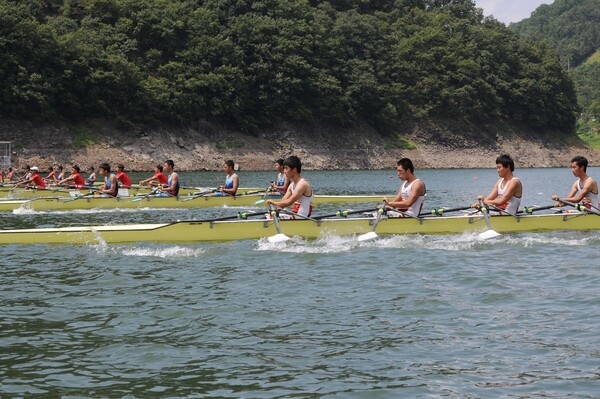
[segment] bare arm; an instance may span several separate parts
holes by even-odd
[[[268,200],[267,202],[276,206],[280,208],[284,208],[289,206],[293,204],[300,199],[302,195],[308,196],[312,195],[312,189],[309,183],[305,180],[300,180],[296,186],[294,192],[288,187],[288,189],[282,199],[279,201]]]
[[[169,185],[163,186],[163,191],[167,191],[170,192],[175,191],[176,188],[178,184],[178,177],[177,173],[172,173],[171,178],[171,184]]]
[[[236,174],[235,173],[232,177],[232,179],[233,187],[229,189],[223,187],[221,190],[223,192],[229,195],[236,195],[238,187],[239,187],[239,176]]]
[[[598,192],[598,187],[597,183],[594,179],[590,178],[586,180],[586,181],[578,195],[577,181],[573,184],[572,188],[567,197],[562,198],[563,200],[575,203],[581,202],[590,192],[594,194]],[[559,200],[559,196],[554,194],[551,198],[557,201]]]
[[[76,176],[74,175],[70,175],[70,176],[58,182],[57,185],[63,185],[72,181],[74,181],[74,180]]]
[[[290,182],[288,178],[286,177],[285,176],[284,184],[281,186],[276,184],[272,184],[272,188],[278,190],[285,192],[286,192],[288,187],[289,187]]]
[[[113,175],[111,175],[110,180],[110,189],[106,189],[106,188],[105,184],[104,186],[101,190],[102,193],[108,194],[115,197],[118,191],[118,185],[117,178]]]
[[[383,200],[387,206],[400,209],[407,209],[411,206],[417,201],[419,197],[425,194],[425,184],[420,180],[418,180],[413,183],[413,187],[410,194],[408,198],[404,199],[401,196],[401,188],[396,197],[395,197],[393,201],[389,201],[387,197],[384,197]]]

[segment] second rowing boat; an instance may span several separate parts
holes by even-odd
[[[89,196],[81,196],[72,198],[66,197],[41,197],[28,200],[0,200],[0,211],[11,211],[21,208],[39,211],[59,211],[83,209],[150,208],[195,208],[245,206],[251,206],[261,202],[266,198],[279,199],[280,195],[266,196],[262,193],[233,196],[221,196],[203,195],[193,196],[163,197],[150,195],[109,198]],[[329,203],[374,203],[381,200],[382,195],[314,195],[313,206]]]

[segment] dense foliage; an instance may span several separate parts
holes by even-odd
[[[402,120],[440,116],[478,121],[508,118],[539,128],[574,129],[577,107],[573,86],[551,49],[535,42],[523,40],[499,22],[485,18],[470,0],[123,0],[0,0],[0,113],[12,117],[73,118],[106,117],[129,121],[185,122],[203,119],[234,125],[249,132],[284,121],[323,121],[348,126],[365,119],[382,132],[392,132]]]
[[[600,52],[600,0],[555,0],[552,4],[539,6],[531,17],[516,24],[511,24],[510,28],[523,37],[541,41],[554,48],[564,68],[568,69],[570,75],[574,82],[577,95],[578,102],[582,109],[577,126],[577,131],[580,137],[590,145],[597,147],[600,140],[597,133],[600,128]]]
[[[574,81],[578,89],[578,99],[580,104],[587,114],[587,116],[600,119],[600,62],[596,62],[592,63],[586,63],[573,70],[571,74]]]
[[[544,4],[537,8],[531,17],[515,24],[511,24],[510,28],[521,36],[544,42],[556,50],[562,61],[565,68],[575,67],[581,64],[600,47],[600,0],[556,0],[550,5]]]

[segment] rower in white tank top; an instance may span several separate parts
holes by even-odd
[[[589,199],[591,204],[595,207],[600,207],[600,198],[598,193],[594,193],[590,191],[584,197]],[[576,184],[577,190],[577,194],[578,196],[582,190],[583,192],[583,188],[581,185],[581,181],[577,180]],[[590,179],[594,180],[590,177],[589,177],[585,180],[584,184]]]
[[[404,212],[412,216],[417,216],[420,214],[425,198],[425,192],[421,195],[417,198],[417,200]],[[418,178],[407,184],[406,180],[401,187],[401,194],[403,200],[409,198],[412,192],[412,187],[415,182],[420,181]]]
[[[513,195],[507,202],[504,207],[498,207],[513,215],[517,213],[521,202],[521,198]],[[503,197],[509,182],[514,179],[519,180],[517,177],[514,177],[506,182],[505,179],[501,179],[498,183],[498,197]]]
[[[312,189],[310,196],[303,195],[295,202],[293,207],[292,212],[298,214],[298,215],[307,217],[311,215],[312,211],[312,206],[311,204],[314,198],[314,193]],[[292,195],[293,195],[295,191],[296,183],[292,182],[289,187],[291,191]],[[303,177],[300,181],[306,181]]]

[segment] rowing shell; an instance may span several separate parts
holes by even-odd
[[[208,195],[195,197],[191,196],[168,197],[148,196],[107,198],[90,196],[77,198],[61,197],[41,197],[29,200],[0,200],[0,211],[12,211],[20,208],[38,211],[62,211],[82,209],[149,208],[195,208],[245,206],[245,207],[254,205],[265,198],[264,193],[233,196],[216,196]],[[331,204],[342,203],[374,203],[381,200],[382,195],[315,195],[312,204],[316,206],[327,203]],[[281,195],[267,196],[267,199],[280,199]]]
[[[90,194],[97,190],[97,187],[93,188],[70,189],[66,187],[48,187],[44,189],[30,188],[15,188],[11,186],[4,186],[0,188],[0,198],[21,199],[27,199],[41,197],[56,197],[60,196],[65,197],[71,197],[84,194]],[[134,185],[125,189],[120,189],[124,196],[146,195],[151,193],[152,187]],[[187,196],[199,192],[204,192],[212,190],[216,190],[216,188],[190,187],[181,187],[179,191],[179,196]],[[266,188],[250,187],[238,189],[238,194],[257,193],[265,191]]]
[[[161,224],[138,224],[103,226],[91,226],[11,230],[0,230],[0,244],[32,244],[37,243],[60,244],[90,244],[102,242],[111,243],[151,242],[175,243],[258,239],[275,235],[277,231],[272,220],[249,220],[207,221],[183,221]],[[377,226],[377,234],[382,235],[413,234],[458,234],[484,231],[487,225],[481,216],[445,216],[438,217],[381,219]],[[495,230],[504,233],[552,231],[569,230],[600,230],[600,216],[591,214],[544,214],[542,215],[526,215],[516,218],[509,216],[492,216],[491,222]],[[288,236],[298,236],[306,238],[315,238],[326,235],[357,235],[371,232],[375,218],[358,217],[315,220],[279,220],[282,233]]]

